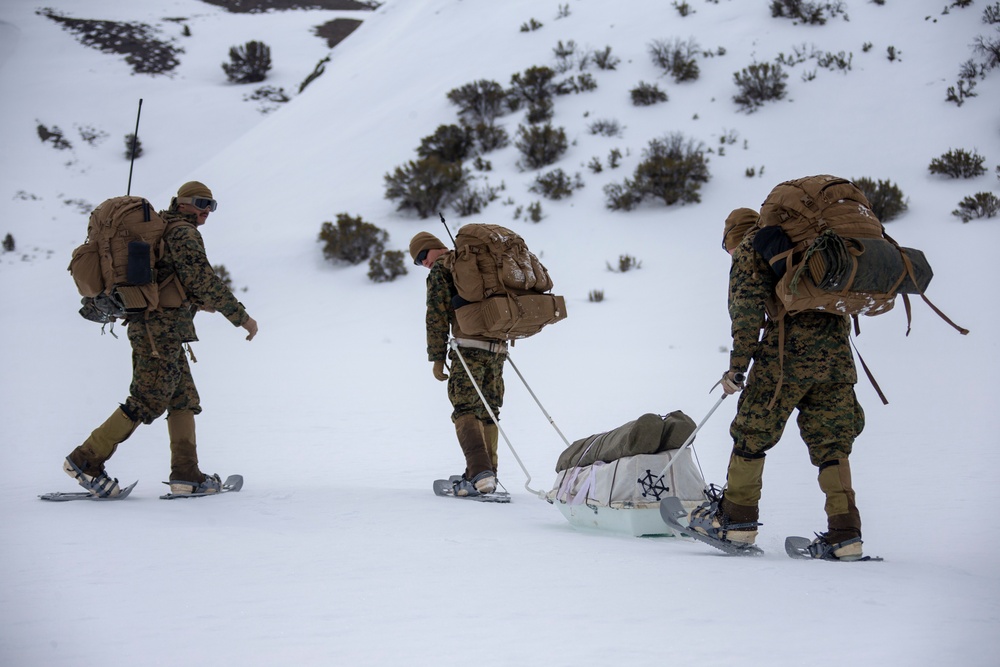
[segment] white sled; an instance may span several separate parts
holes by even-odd
[[[691,450],[683,450],[662,480],[660,475],[677,450],[623,457],[611,462],[596,461],[593,465],[570,468],[559,473],[553,489],[547,494],[547,500],[558,508],[573,527],[581,529],[603,531],[634,536],[674,536],[674,531],[664,523],[659,511],[659,499],[666,496],[678,496],[686,509],[691,510],[704,501],[705,482],[691,455]]]

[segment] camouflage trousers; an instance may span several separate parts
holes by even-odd
[[[503,403],[504,385],[502,373],[506,356],[484,350],[462,347],[461,353],[472,375],[495,416],[499,419],[499,410]],[[473,414],[481,421],[488,424],[493,423],[486,409],[455,350],[449,350],[450,369],[448,383],[448,397],[453,406],[452,420],[454,421],[463,415]]]
[[[775,393],[775,384],[768,375],[751,373],[750,381],[739,397],[737,413],[730,428],[735,454],[748,458],[758,458],[777,443],[793,410],[798,409],[797,422],[801,436],[808,448],[811,462],[817,467],[827,461],[849,458],[855,438],[862,432],[865,423],[864,412],[856,397],[853,383],[783,383],[773,407],[768,407]]]
[[[125,403],[126,412],[136,420],[149,425],[166,411],[186,410],[196,414],[201,412],[200,400],[184,350],[181,338],[171,325],[170,320],[146,321],[130,321],[127,330],[132,349],[133,373],[129,396]]]

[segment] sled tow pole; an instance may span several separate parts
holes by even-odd
[[[545,499],[545,493],[541,491],[536,491],[530,487],[531,476],[510,441],[502,427],[501,427],[495,414],[489,405],[479,385],[473,376],[470,369],[459,348],[458,341],[452,338],[449,342],[449,347],[455,352],[479,397],[510,451],[527,478],[523,488],[540,499]]]
[[[722,395],[680,447],[675,451],[670,460],[659,475],[659,479],[662,479],[673,465],[678,459],[683,451],[692,445],[694,439],[697,434],[726,398],[729,394],[723,393]],[[736,378],[737,382],[742,382],[743,378],[741,373]]]

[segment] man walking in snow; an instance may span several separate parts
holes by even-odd
[[[410,243],[410,254],[416,265],[428,268],[426,303],[426,327],[428,359],[432,362],[434,379],[448,382],[448,397],[453,406],[452,420],[466,461],[466,467],[461,479],[455,485],[455,495],[464,496],[493,493],[496,489],[498,430],[473,385],[475,381],[497,419],[503,400],[504,387],[502,373],[507,351],[507,343],[464,334],[458,325],[453,304],[457,292],[451,270],[456,254],[430,233],[422,232],[415,235]],[[449,334],[456,340],[474,381],[465,371],[455,351],[448,348]],[[450,360],[451,374],[445,371],[445,359]]]
[[[221,490],[219,475],[205,475],[198,467],[194,417],[201,412],[199,396],[183,348],[185,344],[197,340],[193,320],[197,310],[219,311],[234,325],[247,330],[247,340],[252,340],[258,329],[257,324],[214,271],[207,257],[199,228],[217,207],[211,191],[201,182],[193,181],[181,185],[168,210],[159,212],[167,224],[163,237],[166,252],[156,266],[160,297],[159,310],[127,315],[126,322],[129,340],[132,346],[133,372],[130,394],[123,404],[79,446],[68,455],[63,464],[63,470],[93,495],[110,498],[121,493],[117,480],[107,476],[104,464],[141,423],[150,424],[166,411],[171,455],[170,489],[173,494],[214,493]]]
[[[692,513],[689,527],[707,535],[742,545],[752,545],[756,537],[765,455],[778,441],[793,410],[798,409],[797,423],[813,464],[817,467],[819,485],[824,494],[829,529],[815,539],[809,551],[816,557],[849,560],[862,558],[861,520],[851,482],[849,459],[854,441],[864,428],[864,413],[853,391],[857,376],[850,345],[850,317],[843,315],[813,311],[784,316],[784,341],[780,341],[778,324],[769,314],[777,311],[773,304],[778,277],[753,244],[759,213],[750,209],[735,209],[726,220],[724,247],[732,256],[729,287],[729,303],[733,342],[729,368],[720,382],[727,396],[742,390],[730,431],[733,441],[726,486],[721,498],[704,504]],[[745,390],[737,378],[749,370]]]

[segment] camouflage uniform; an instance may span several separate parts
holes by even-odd
[[[157,278],[161,283],[174,274],[181,282],[188,302],[179,307],[129,316],[128,333],[133,350],[133,377],[129,396],[124,405],[126,413],[135,420],[148,424],[167,411],[188,410],[196,414],[201,412],[200,401],[182,345],[197,340],[194,324],[194,316],[198,309],[205,308],[221,312],[235,326],[241,326],[249,315],[229,289],[216,274],[208,260],[201,234],[193,222],[193,218],[174,211],[161,211],[160,215],[168,222],[168,228],[164,236],[166,253],[157,265]]]
[[[773,304],[777,276],[751,244],[756,232],[750,232],[733,252],[729,286],[729,309],[732,322],[733,346],[730,357],[730,372],[745,373],[753,360],[746,387],[739,398],[737,413],[730,427],[734,445],[729,467],[729,478],[722,509],[741,521],[756,521],[762,482],[763,461],[767,451],[777,443],[794,408],[799,410],[797,421],[802,437],[808,447],[811,462],[820,469],[820,485],[827,497],[826,509],[833,542],[860,535],[860,516],[855,505],[847,462],[854,441],[864,428],[864,413],[853,392],[857,377],[850,345],[850,319],[846,316],[816,312],[806,312],[784,318],[783,351],[779,352],[779,326],[765,314],[769,300]]]
[[[449,337],[495,344],[500,352],[462,346],[461,354],[497,420],[504,395],[503,368],[505,357],[505,346],[491,339],[468,335],[460,330],[451,301],[457,294],[449,264],[454,260],[454,251],[449,251],[433,264],[427,278],[426,327],[428,359],[433,362],[448,359],[450,366],[448,381],[448,397],[453,406],[452,419],[455,424],[467,463],[466,474],[469,479],[485,469],[497,470],[497,429],[455,351],[448,347]],[[463,417],[474,417],[486,440],[486,451],[482,453],[478,435],[467,438],[463,435]]]
[[[201,412],[200,401],[183,348],[185,343],[197,340],[193,320],[198,309],[217,310],[236,326],[242,326],[251,320],[246,311],[216,274],[208,261],[195,214],[182,214],[172,208],[160,213],[168,225],[164,233],[165,253],[156,266],[156,276],[160,289],[160,309],[127,317],[128,334],[132,349],[133,375],[129,398],[79,446],[67,458],[63,469],[88,489],[89,477],[103,484],[99,495],[115,495],[119,488],[104,474],[104,463],[112,456],[119,444],[128,438],[140,423],[148,424],[166,412],[171,453],[171,482],[183,481],[194,487],[212,482],[199,470],[196,450],[194,416]],[[204,185],[192,181],[183,187]]]

